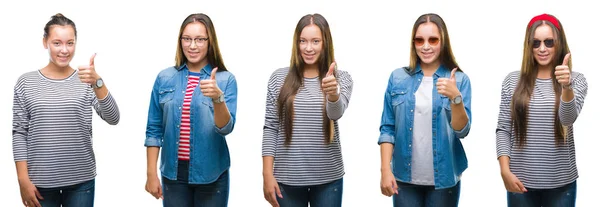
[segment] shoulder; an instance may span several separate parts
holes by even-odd
[[[171,77],[177,73],[178,72],[180,72],[173,66],[172,66],[161,70],[158,74],[158,78],[167,78]]]
[[[410,71],[410,70],[407,65],[406,67],[397,68],[392,71],[390,75],[390,81],[397,82],[403,81],[411,76]]]
[[[576,82],[586,82],[586,79],[583,73],[575,71],[572,71],[571,74],[572,80]]]
[[[268,82],[279,81],[283,81],[289,72],[290,68],[288,67],[281,67],[283,68],[279,68],[272,72],[271,76],[270,77],[270,81]]]
[[[337,78],[342,80],[344,81],[351,82],[353,81],[351,76],[349,72],[344,70],[337,69],[336,72]]]
[[[38,78],[39,78],[39,74],[38,70],[33,70],[35,71],[31,71],[21,74],[18,78],[15,85],[15,88],[21,87],[26,83],[34,80]]]

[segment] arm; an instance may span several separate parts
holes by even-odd
[[[232,74],[228,79],[227,85],[223,93],[225,101],[221,103],[213,103],[214,107],[214,119],[216,130],[222,135],[226,135],[232,132],[235,124],[236,119],[237,99],[237,83],[235,78]]]
[[[510,107],[512,99],[512,89],[511,84],[516,84],[518,77],[510,74],[504,79],[502,87],[497,124],[496,133],[496,143],[497,157],[505,156],[510,157],[511,149],[512,145],[511,142],[513,131],[512,127],[511,114],[511,109]]]
[[[459,90],[463,100],[460,104],[451,104],[451,125],[455,132],[458,138],[463,138],[467,136],[470,130],[471,124],[471,86],[469,78],[465,74],[462,81],[460,87],[459,85]]]
[[[158,177],[157,170],[157,165],[158,157],[160,149],[159,147],[147,147],[147,178],[156,178]]]
[[[588,90],[587,82],[583,74],[579,73],[575,73],[573,78],[572,89],[564,88],[562,90],[562,94],[558,111],[559,115],[559,119],[562,125],[567,126],[571,126],[576,120],[583,106],[585,98],[587,94],[587,88]]]
[[[381,118],[381,122],[379,130],[380,130],[380,135],[378,140],[378,144],[386,143],[395,144],[395,115],[394,110],[392,104],[391,89],[393,86],[393,75],[390,76],[384,97],[384,101],[383,110]]]
[[[164,133],[163,124],[163,110],[159,102],[159,88],[161,84],[159,77],[157,77],[154,84],[151,94],[150,102],[148,112],[146,132],[146,137],[144,146],[149,147],[161,147]]]
[[[327,97],[326,109],[327,115],[330,119],[335,120],[340,119],[343,115],[348,106],[351,96],[353,88],[353,81],[349,73],[345,71],[340,71],[338,79],[340,84],[340,94],[338,99],[334,101],[330,101]]]
[[[112,96],[108,90],[106,85],[104,85],[100,88],[93,89],[95,95],[92,99],[92,104],[95,110],[100,117],[110,125],[117,125],[120,119],[120,114],[118,106],[115,100]]]

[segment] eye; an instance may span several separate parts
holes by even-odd
[[[313,40],[313,43],[316,44],[320,43],[322,41],[320,40]]]
[[[69,42],[68,44],[69,46],[73,46],[74,44],[74,42]]]
[[[185,41],[191,41],[192,39],[188,37],[183,37],[182,39]]]
[[[60,46],[60,42],[54,42],[53,45],[56,46]]]
[[[303,39],[302,40],[301,38],[300,43],[305,43],[307,41]]]

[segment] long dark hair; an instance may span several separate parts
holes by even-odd
[[[182,47],[181,38],[184,30],[187,25],[194,22],[198,22],[203,23],[207,30],[208,40],[208,52],[206,57],[209,63],[214,67],[218,67],[218,71],[225,71],[227,70],[224,64],[219,48],[218,44],[217,37],[214,26],[211,19],[206,14],[200,13],[191,14],[182,22],[178,36],[176,56],[175,59],[175,67],[177,68],[186,63],[187,59],[184,54]]]
[[[319,70],[319,82],[326,76],[329,66],[334,60],[334,52],[332,38],[328,23],[322,15],[318,14],[309,14],[302,17],[299,21],[296,27],[293,39],[292,53],[289,70],[282,87],[278,99],[278,116],[281,124],[283,124],[285,132],[285,145],[290,145],[292,134],[294,110],[293,109],[294,99],[296,94],[303,83],[304,71],[305,64],[301,56],[299,49],[299,43],[301,32],[306,26],[315,25],[321,30],[323,38],[323,47],[317,63]],[[333,121],[326,116],[325,100],[324,98],[323,107],[323,124],[324,140],[326,144],[330,144],[334,136],[333,125]]]
[[[564,57],[570,52],[562,25],[555,17],[550,15],[550,17],[556,19],[559,29],[553,24],[545,20],[540,20],[533,22],[527,28],[525,37],[522,63],[519,80],[514,92],[511,103],[511,118],[518,146],[522,147],[526,141],[529,106],[529,102],[531,98],[537,77],[539,63],[534,59],[533,50],[533,43],[535,31],[540,25],[549,25],[555,35],[555,53],[554,58],[550,64],[555,65],[560,65]],[[558,114],[558,108],[560,101],[560,97],[562,93],[561,87],[556,78],[553,71],[551,74],[555,96],[554,119],[554,126],[555,142],[557,145],[563,143],[566,129],[561,125]],[[571,62],[569,61],[569,68],[571,68]]]
[[[414,42],[414,40],[417,30],[420,25],[428,22],[432,22],[437,26],[440,33],[440,43],[441,45],[439,58],[440,60],[440,64],[451,70],[454,68],[458,68],[458,71],[462,71],[458,66],[455,60],[452,50],[449,36],[448,31],[446,25],[444,21],[438,14],[432,13],[428,13],[420,16],[415,22],[412,30],[411,41],[411,48],[409,68],[414,71],[417,66],[421,61],[418,56]]]

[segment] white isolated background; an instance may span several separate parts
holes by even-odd
[[[49,58],[42,44],[43,26],[58,11],[75,22],[78,30],[78,44],[72,67],[87,64],[91,55],[97,51],[96,67],[118,104],[121,112],[121,122],[116,126],[109,126],[95,115],[93,127],[97,169],[95,206],[161,206],[161,201],[155,199],[144,190],[146,179],[145,127],[151,88],[159,71],[174,64],[177,35],[181,23],[188,14],[200,12],[208,14],[214,22],[226,67],[236,76],[239,88],[237,122],[234,130],[227,138],[231,154],[230,206],[268,206],[262,194],[261,142],[267,81],[273,70],[289,65],[293,31],[298,20],[305,14],[322,13],[330,24],[339,69],[349,71],[354,81],[354,89],[349,107],[340,122],[343,154],[345,168],[343,206],[392,206],[392,199],[380,194],[380,157],[377,143],[384,91],[391,71],[408,64],[411,28],[418,15],[431,12],[440,14],[447,24],[456,60],[472,81],[472,126],[469,136],[462,140],[469,160],[469,167],[462,177],[460,206],[506,206],[506,193],[500,176],[495,147],[495,131],[502,80],[510,72],[520,69],[525,29],[530,18],[544,12],[554,14],[562,21],[572,53],[573,70],[584,73],[588,81],[589,89],[584,108],[575,125],[575,134],[579,175],[577,197],[577,206],[595,206],[599,181],[597,168],[597,148],[600,144],[596,133],[594,119],[599,113],[599,90],[594,79],[600,75],[596,55],[600,44],[595,37],[600,31],[592,24],[596,7],[585,1],[392,1],[267,1],[263,0],[245,1],[56,1],[3,1],[0,6],[1,32],[0,63],[2,67],[0,82],[1,139],[0,148],[0,175],[2,206],[22,206],[12,152],[11,128],[13,87],[20,74],[44,67]]]

